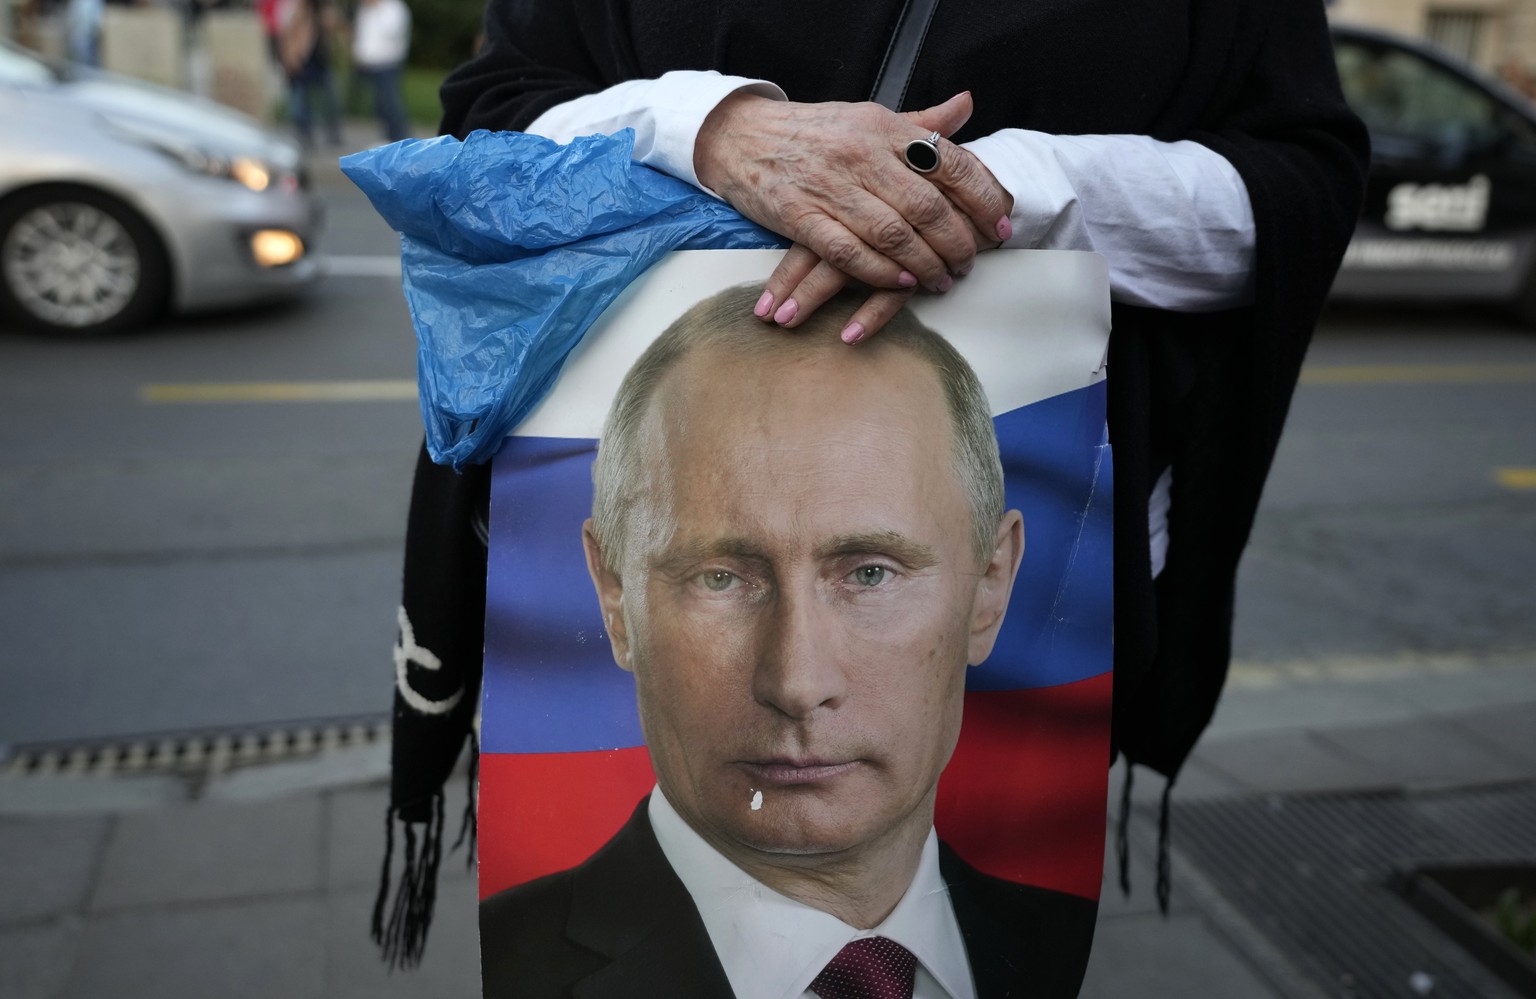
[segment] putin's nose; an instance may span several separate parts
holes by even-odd
[[[760,623],[758,656],[754,676],[754,698],[793,720],[806,720],[820,707],[838,707],[846,693],[846,673],[839,659],[836,639],[837,629],[833,611],[815,594],[780,595]]]

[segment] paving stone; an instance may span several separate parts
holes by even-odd
[[[48,923],[0,931],[0,995],[10,999],[51,999],[58,994],[66,979],[78,924],[78,919],[70,917]]]
[[[96,910],[158,903],[226,899],[318,891],[320,884],[321,834],[321,801],[316,795],[244,805],[200,804],[120,817],[107,850],[91,905]]]
[[[1457,717],[1455,723],[1473,733],[1476,738],[1494,746],[1508,756],[1528,775],[1536,775],[1536,704],[1525,703],[1499,708],[1491,708]]]
[[[31,818],[0,820],[0,924],[44,918],[79,909],[87,897],[98,853],[103,847],[108,826],[107,820],[99,818]]]
[[[1176,781],[1173,796],[1174,802],[1203,800],[1220,797],[1228,797],[1245,791],[1242,786],[1208,764],[1197,749],[1181,770]]]
[[[1173,915],[1167,919],[1155,914],[1135,914],[1099,921],[1087,974],[1079,999],[1123,999],[1130,996],[1169,997],[1197,995],[1233,999],[1279,999],[1280,994],[1268,987],[1236,953],[1211,931],[1199,915]]]
[[[318,897],[142,909],[95,915],[82,933],[75,966],[60,999],[271,999],[320,999],[324,994],[324,901]]]
[[[169,807],[186,800],[186,785],[179,777],[168,775],[102,776],[86,774],[71,774],[68,778],[0,775],[0,817],[32,817],[93,816],[109,813]]]
[[[384,819],[388,801],[388,789],[381,784],[332,792],[328,797],[325,816],[325,853],[324,882],[327,890],[378,886],[385,846]],[[445,844],[439,873],[441,882],[457,879],[474,880],[475,866],[466,863],[467,845],[451,849],[459,833],[467,795],[466,781],[456,774],[445,787]],[[400,831],[397,826],[393,876],[398,877],[404,849]]]
[[[1392,680],[1392,692],[1394,696],[1426,711],[1441,714],[1523,703],[1532,705],[1531,710],[1536,711],[1536,666],[1514,666],[1510,667],[1469,669],[1446,674],[1401,676]]]
[[[1437,718],[1423,717],[1411,723],[1331,729],[1313,734],[1316,738],[1366,762],[1387,776],[1393,784],[1404,786],[1471,784],[1514,779],[1533,775],[1531,771],[1520,768],[1504,754],[1478,741],[1459,727]]]
[[[389,972],[368,934],[373,898],[372,891],[357,890],[335,894],[327,899],[327,939],[328,965],[325,994],[330,999],[472,999],[480,990],[476,884],[470,879],[462,878],[440,884],[435,914],[422,963],[414,970]]]
[[[323,859],[323,883],[327,891],[378,885],[385,843],[384,817],[388,802],[388,786],[374,785],[333,792],[326,796],[324,817],[325,829],[325,851]]]
[[[1318,682],[1295,683],[1273,688],[1230,690],[1224,694],[1204,737],[1206,741],[1219,737],[1306,728],[1393,722],[1408,720],[1420,714],[1417,708],[1393,696],[1391,682]]]
[[[1378,788],[1391,785],[1385,773],[1315,738],[1307,731],[1288,731],[1209,740],[1203,745],[1202,758],[1207,765],[1233,780],[1257,791],[1323,791]]]

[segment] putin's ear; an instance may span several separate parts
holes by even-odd
[[[998,525],[993,553],[984,568],[976,590],[971,618],[967,661],[969,665],[980,665],[990,655],[1002,625],[1024,549],[1024,531],[1021,513],[1017,510],[1009,510]]]
[[[620,576],[607,568],[594,527],[594,521],[589,517],[583,524],[582,535],[587,567],[596,591],[605,631],[609,638],[616,664],[630,672],[633,666],[623,609],[623,590]]]

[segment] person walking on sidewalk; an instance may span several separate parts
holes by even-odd
[[[374,107],[387,141],[394,142],[408,137],[407,117],[401,90],[401,77],[410,43],[411,13],[404,0],[361,0],[355,16],[352,49],[354,71],[367,80],[373,95]]]
[[[334,10],[320,0],[289,0],[282,14],[282,29],[279,41],[279,54],[289,85],[289,115],[302,145],[307,149],[312,148],[311,95],[318,90],[320,110],[332,145],[341,146],[340,107],[330,63],[330,37],[334,28]]]

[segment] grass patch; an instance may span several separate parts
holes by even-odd
[[[441,117],[438,89],[449,70],[408,66],[402,75],[401,88],[408,119],[418,133],[434,134]],[[372,119],[374,115],[371,91],[361,77],[352,75],[346,65],[337,65],[338,81],[343,112],[347,117]]]
[[[402,79],[402,89],[409,121],[430,127],[434,132],[441,117],[441,108],[438,95],[439,88],[448,71],[440,69],[407,67]]]

